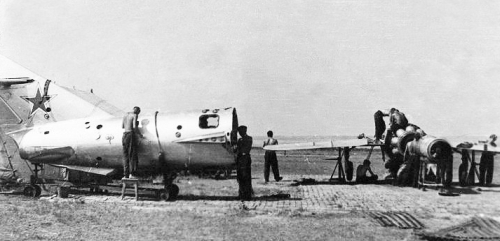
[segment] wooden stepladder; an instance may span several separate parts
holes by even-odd
[[[132,185],[134,189],[135,196],[135,200],[138,201],[138,187],[139,181],[138,179],[134,179],[124,178],[120,181],[122,181],[122,187],[121,198],[123,201],[125,193],[125,192],[128,185]]]
[[[475,157],[476,155],[475,150],[471,150],[471,154],[466,156],[466,157],[470,163],[470,168],[467,175],[466,181],[466,185],[470,186],[474,186],[475,184],[475,180],[476,174],[479,179],[480,174],[477,167],[478,163],[476,163]]]
[[[336,162],[335,167],[333,171],[329,180],[332,181],[337,181],[343,183],[353,180],[353,173],[354,171],[353,164],[350,160],[350,151],[356,147],[354,146],[352,147],[336,147],[338,153],[338,157],[327,158],[324,160],[335,160]],[[370,149],[368,154],[365,160],[369,160],[372,154],[375,147],[379,146],[381,151],[383,161],[385,164],[385,154],[383,150],[383,144],[369,144]],[[335,173],[337,170],[338,167],[338,177],[334,178]],[[342,159],[346,160],[343,165]]]
[[[346,175],[342,162],[343,157],[345,153],[345,150],[342,150],[346,148],[339,147],[335,148],[338,150],[338,155],[337,157],[327,158],[324,160],[335,160],[336,162],[335,167],[333,171],[329,180],[332,181],[337,181],[343,183],[344,183],[348,180],[346,180]],[[338,177],[336,178],[333,177],[338,167]],[[349,147],[345,147],[347,148],[346,150],[350,150]]]

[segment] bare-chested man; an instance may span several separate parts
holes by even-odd
[[[264,178],[266,183],[269,182],[269,176],[271,167],[272,168],[274,179],[278,182],[283,179],[282,178],[279,173],[277,156],[275,151],[271,151],[267,150],[265,152],[265,157]],[[271,130],[267,132],[268,139],[263,143],[263,147],[270,145],[278,145],[278,141],[277,140],[273,138],[273,133]]]
[[[138,116],[141,111],[139,107],[135,106],[132,112],[127,113],[123,118],[122,127],[124,131],[122,139],[123,150],[124,160],[124,178],[138,178],[134,175],[137,175],[136,172],[138,164],[137,143],[138,145],[137,135],[141,135],[138,128]]]

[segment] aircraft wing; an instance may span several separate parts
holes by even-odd
[[[470,150],[483,152],[487,151],[488,152],[500,153],[500,146],[496,145],[492,145],[488,143],[477,143],[465,142],[453,141],[449,141],[449,142],[453,149],[460,150],[464,149],[466,150]]]
[[[347,140],[335,140],[320,142],[296,143],[291,144],[273,145],[266,146],[262,149],[266,150],[277,151],[298,150],[302,150],[325,149],[329,149],[341,147],[367,146],[368,144],[367,139],[351,139]]]
[[[66,165],[51,165],[53,166],[61,168],[66,168],[70,170],[72,170],[90,173],[100,175],[106,176],[114,174],[116,171],[116,169],[110,168],[106,168],[86,167],[80,166]]]

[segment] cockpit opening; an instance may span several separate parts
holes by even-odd
[[[199,118],[199,127],[202,129],[217,128],[219,125],[219,115],[215,114],[208,114],[206,115],[201,115]]]

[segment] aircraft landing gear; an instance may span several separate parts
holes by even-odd
[[[177,198],[179,192],[179,188],[177,185],[173,184],[169,185],[166,188],[159,191],[159,199],[162,199],[166,201],[175,201]]]
[[[38,198],[41,194],[42,189],[41,188],[39,185],[34,185],[35,189],[36,198],[37,196]]]
[[[176,200],[179,193],[179,187],[175,184],[173,184],[174,179],[177,177],[177,173],[167,173],[169,174],[164,174],[164,185],[165,185],[164,189],[159,192],[159,196],[161,200],[162,199],[166,201],[174,201]]]
[[[31,176],[30,180],[30,184],[26,186],[23,190],[23,194],[26,196],[31,197],[38,197],[40,196],[42,191],[41,187],[37,184],[38,182],[38,172],[42,170],[42,168],[41,164],[35,164],[34,175]]]
[[[41,193],[41,187],[37,185],[29,185],[25,187],[23,191],[23,194],[28,197],[34,197],[32,198],[39,197]]]

